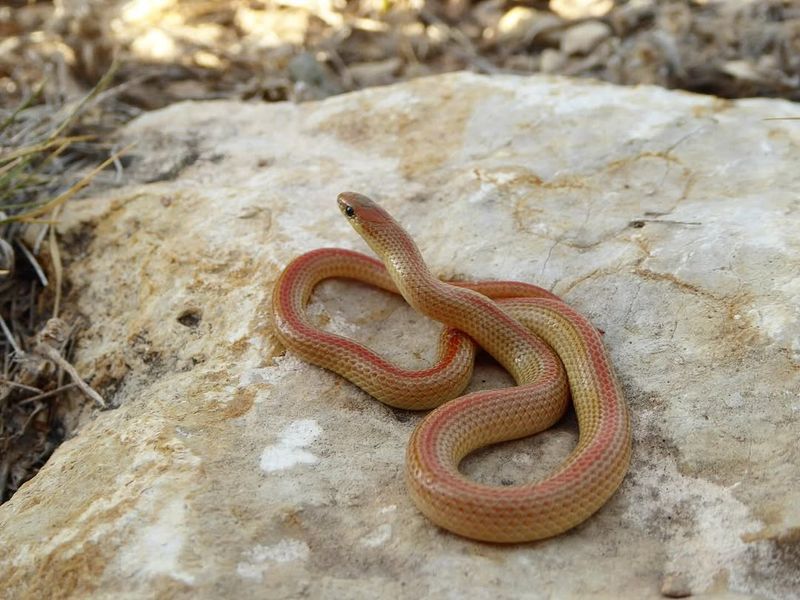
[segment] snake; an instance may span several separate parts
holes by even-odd
[[[550,538],[576,527],[605,505],[619,487],[628,471],[632,449],[629,411],[600,332],[590,321],[554,294],[534,284],[511,281],[443,281],[431,272],[411,236],[385,209],[365,195],[345,191],[336,198],[341,213],[379,258],[340,248],[319,248],[291,260],[279,277],[272,292],[272,314],[277,340],[305,361],[337,373],[385,404],[411,410],[433,409],[415,427],[405,453],[405,480],[409,495],[421,513],[438,526],[463,537],[485,542],[518,543]],[[436,361],[431,367],[418,370],[401,368],[359,342],[318,328],[305,311],[316,284],[328,278],[352,279],[402,296],[413,309],[445,325],[440,336]],[[540,480],[504,486],[489,485],[470,479],[458,469],[462,459],[479,448],[540,433],[560,421],[571,401],[578,423],[578,444],[558,467]],[[471,377],[477,344],[513,376],[516,386],[462,394]]]

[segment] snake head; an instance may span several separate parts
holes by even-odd
[[[354,228],[370,245],[382,237],[381,233],[385,233],[387,229],[393,230],[401,228],[392,217],[376,203],[366,196],[355,192],[341,192],[336,199],[342,213]]]
[[[341,192],[337,198],[337,202],[341,211],[348,219],[354,222],[384,222],[389,215],[372,200],[366,196],[355,192]]]
[[[364,195],[353,192],[343,192],[338,195],[337,200],[340,210],[352,226],[383,261],[393,278],[407,268],[407,263],[412,262],[418,265],[419,270],[427,270],[416,246],[411,238],[398,222],[387,212],[376,203]]]

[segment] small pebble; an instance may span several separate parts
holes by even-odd
[[[403,61],[397,57],[392,57],[385,60],[379,61],[356,63],[348,65],[348,69],[350,74],[359,86],[366,87],[385,85],[394,82],[403,65]]]
[[[597,17],[604,16],[613,8],[615,4],[613,0],[550,0],[548,8],[561,17],[568,19],[578,19],[590,17]]]
[[[688,581],[685,576],[678,574],[668,574],[663,577],[660,593],[664,596],[670,598],[684,598],[692,595],[691,589]]]
[[[503,15],[497,24],[497,38],[498,42],[502,42],[517,41],[525,38],[536,22],[542,18],[543,13],[532,8],[520,6],[515,6]]]
[[[560,71],[566,62],[566,58],[562,53],[554,49],[548,48],[543,50],[540,56],[540,71],[544,73],[555,73]]]
[[[565,54],[569,56],[581,54],[587,54],[593,50],[599,43],[610,37],[612,33],[611,29],[607,24],[597,21],[589,21],[572,27],[565,32],[561,40],[561,51]]]

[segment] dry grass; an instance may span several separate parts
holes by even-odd
[[[0,501],[7,499],[25,481],[34,475],[64,436],[64,413],[71,409],[64,393],[76,387],[101,408],[106,402],[80,378],[68,360],[74,328],[59,318],[63,273],[55,225],[63,204],[88,185],[98,172],[119,158],[118,152],[82,174],[90,160],[85,158],[80,145],[93,145],[93,135],[75,134],[114,74],[112,69],[89,94],[77,101],[57,106],[40,103],[42,85],[0,121],[0,341],[0,361],[2,368],[0,379]]]

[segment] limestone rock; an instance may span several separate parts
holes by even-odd
[[[541,52],[540,70],[544,73],[548,74],[553,73],[562,68],[566,61],[566,57],[559,51],[551,48],[546,48]]]
[[[393,81],[403,64],[401,60],[397,57],[393,57],[386,60],[358,63],[348,65],[348,71],[355,81],[362,87],[381,85],[385,85]]]
[[[550,10],[562,17],[568,19],[578,19],[590,17],[598,17],[607,14],[614,6],[613,0],[550,0],[549,5]]]
[[[785,599],[800,590],[800,266],[800,178],[797,166],[800,124],[764,119],[797,114],[796,105],[770,99],[734,102],[647,87],[621,88],[583,81],[453,74],[301,104],[185,103],[144,115],[126,128],[124,141],[138,140],[126,187],[69,205],[62,230],[70,293],[65,303],[88,319],[77,349],[77,367],[117,408],[92,414],[37,475],[0,509],[0,577],[5,597],[337,598],[554,597],[658,598],[660,592]],[[317,247],[340,246],[368,250],[336,210],[335,195],[346,188],[373,195],[410,229],[434,271],[445,277],[498,278],[536,282],[560,294],[601,328],[630,404],[635,441],[631,472],[610,502],[583,525],[552,540],[506,547],[475,543],[439,530],[418,513],[403,488],[404,447],[419,415],[386,408],[338,377],[283,353],[272,334],[268,307],[272,283],[290,258]],[[309,309],[321,326],[362,340],[407,367],[421,367],[432,359],[438,328],[394,297],[336,280],[320,286]],[[495,484],[532,480],[557,465],[576,442],[575,422],[569,418],[546,434],[477,453],[462,466],[472,477]],[[495,365],[481,361],[472,389],[511,383]],[[181,164],[167,179],[153,180],[150,164]]]
[[[503,14],[496,24],[487,30],[483,37],[492,37],[496,43],[506,45],[528,45],[540,35],[562,27],[562,20],[551,13],[521,6],[515,6]]]
[[[611,28],[605,23],[598,21],[587,21],[572,27],[565,31],[561,40],[561,51],[568,56],[587,54],[593,50],[599,43],[608,38],[611,34]]]

